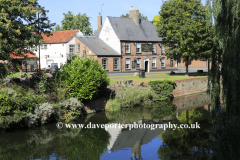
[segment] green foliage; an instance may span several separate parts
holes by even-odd
[[[61,22],[62,25],[61,29],[59,25],[56,26],[55,31],[62,30],[79,30],[85,35],[92,35],[93,32],[91,26],[90,22],[90,18],[85,12],[84,14],[78,13],[78,14],[74,16],[71,11],[68,11],[68,13],[63,13],[64,17],[64,18]]]
[[[61,27],[57,24],[53,30],[54,31],[61,31]]]
[[[172,101],[166,101],[162,102],[156,102],[151,105],[151,107],[154,109],[150,112],[152,112],[152,119],[162,119],[167,117],[176,113],[176,108],[173,104]]]
[[[176,59],[185,58],[186,66],[186,71],[188,75],[188,59],[197,59],[206,58],[207,55],[210,55],[210,53],[212,42],[210,37],[209,39],[210,33],[206,29],[205,10],[200,1],[196,0],[170,0],[164,2],[159,13],[160,17],[157,30],[159,36],[163,38],[163,44],[169,48],[165,50],[167,56],[172,59]]]
[[[16,88],[15,86],[16,91],[10,88],[2,88],[0,91],[0,115],[3,116],[9,115],[13,115],[19,112],[29,112],[33,110],[36,104],[38,104],[44,101],[43,96],[34,95],[31,93],[25,91],[20,87]]]
[[[69,61],[67,62],[62,70],[58,70],[56,74],[55,75],[64,82],[70,87],[69,94],[72,98],[73,97],[77,98],[81,100],[88,100],[93,99],[93,98],[98,96],[100,92],[108,86],[109,82],[108,76],[107,73],[99,63],[98,61],[91,58],[82,58],[76,57]]]
[[[172,92],[176,84],[176,82],[174,81],[165,80],[163,81],[150,81],[148,84],[155,92],[156,93],[154,99],[154,100],[161,101],[167,101],[173,99],[173,95]]]
[[[139,13],[139,19],[148,19],[147,16],[142,15],[144,14]],[[123,14],[119,17],[129,18],[129,14],[127,13],[125,15]]]
[[[105,111],[117,111],[121,109],[121,101],[118,99],[109,99],[107,102],[105,109]]]
[[[132,86],[128,85],[127,86],[122,88],[120,91],[120,93],[114,98],[121,103],[121,107],[133,107],[137,105],[144,104],[148,105],[152,102],[151,101],[153,94],[150,88],[144,88],[136,86]]]
[[[8,73],[8,66],[6,64],[0,63],[0,80],[7,77]]]
[[[5,60],[10,59],[10,53],[14,50],[17,54],[21,54],[21,50],[28,51],[30,46],[32,48],[40,43],[42,38],[40,34],[34,34],[34,32],[41,33],[50,33],[49,29],[51,29],[52,24],[50,24],[47,16],[43,6],[42,8],[38,3],[37,0],[31,1],[33,0],[17,1],[5,0],[1,0],[0,7],[0,59]],[[39,18],[37,14],[35,13],[39,13]]]

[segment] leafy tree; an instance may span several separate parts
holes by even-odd
[[[91,26],[90,21],[90,17],[87,16],[85,12],[84,14],[78,13],[78,14],[74,16],[71,11],[68,11],[68,13],[63,13],[64,17],[62,21],[61,22],[62,26],[61,28],[57,26],[56,25],[56,29],[63,30],[79,30],[85,35],[92,35],[93,32]]]
[[[160,20],[158,28],[158,35],[163,38],[163,45],[170,47],[166,50],[166,54],[169,58],[176,59],[184,58],[186,66],[186,72],[188,75],[188,61],[191,59],[199,59],[209,52],[209,40],[205,40],[211,35],[206,31],[205,8],[202,6],[201,1],[195,0],[171,0],[164,2],[159,13],[160,17]]]
[[[22,54],[21,51],[27,51],[28,47],[33,47],[41,43],[40,39],[42,39],[41,33],[48,33],[49,35],[52,25],[46,16],[46,12],[43,7],[38,4],[37,0],[14,1],[8,0],[1,0],[0,3],[0,59],[6,60],[10,60],[10,53],[15,52],[20,55]]]
[[[55,28],[54,27],[53,31],[60,31],[61,29],[59,25],[57,24]]]
[[[142,15],[144,14],[139,13],[139,18],[142,19],[148,19],[147,16]],[[125,15],[123,14],[119,17],[122,17],[129,18],[129,14],[127,12]]]
[[[153,20],[153,24],[157,27],[159,26],[160,20],[160,15],[159,14],[155,16],[154,16]]]

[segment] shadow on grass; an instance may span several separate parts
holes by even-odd
[[[206,76],[209,74],[206,72],[201,73],[193,72],[195,73],[190,73],[187,75],[192,76]],[[183,76],[187,74],[185,73],[177,73],[173,74],[167,74],[170,76]]]

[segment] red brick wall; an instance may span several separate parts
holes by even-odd
[[[207,61],[193,60],[189,60],[189,62],[187,63],[189,63],[188,67],[190,68],[191,67],[203,67],[207,68]],[[185,61],[186,63],[185,59],[180,59],[178,62],[178,67],[185,67]]]
[[[176,61],[173,60],[173,65],[174,66],[170,67],[170,61],[171,59],[166,57],[165,55],[161,55],[161,45],[160,43],[156,43],[156,54],[154,54],[151,52],[141,52],[141,54],[137,53],[136,46],[137,45],[136,42],[131,42],[130,45],[130,54],[126,54],[125,51],[125,42],[122,42],[122,56],[123,54],[122,63],[121,62],[123,71],[137,71],[136,66],[134,67],[136,68],[132,68],[132,61],[134,61],[134,59],[141,58],[141,69],[144,69],[145,64],[144,63],[144,59],[147,55],[148,58],[149,56],[150,62],[149,66],[151,71],[155,69],[164,69],[161,67],[161,63],[160,58],[165,58],[165,69],[171,69],[175,68]],[[125,62],[127,58],[130,58],[131,62],[131,68],[130,70],[126,70],[125,67]],[[152,68],[152,58],[156,58],[156,68]],[[146,43],[141,43],[144,44],[148,44]],[[160,54],[161,56],[161,57],[159,56]],[[133,57],[135,56],[136,58]],[[151,44],[150,42],[149,44]]]

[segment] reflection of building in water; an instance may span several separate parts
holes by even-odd
[[[130,158],[134,160],[138,160],[142,159],[141,154],[141,140],[140,140],[138,141],[137,141],[135,145],[131,148],[132,158]]]

